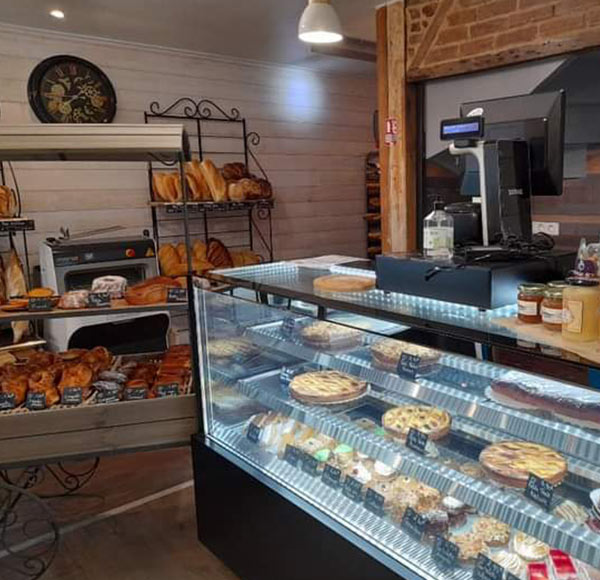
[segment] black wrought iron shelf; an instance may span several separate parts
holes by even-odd
[[[188,208],[188,212],[193,213],[218,212],[258,209],[272,209],[274,206],[274,200],[270,199],[268,200],[252,200],[241,202],[235,202],[231,201],[225,202],[205,202],[191,201],[185,202]],[[151,201],[148,203],[152,207],[162,207],[166,209],[166,213],[183,213],[184,202],[173,202]]]

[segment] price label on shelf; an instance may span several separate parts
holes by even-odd
[[[530,473],[525,490],[524,495],[548,511],[552,503],[554,488],[551,483],[539,477],[532,473]]]
[[[397,367],[397,373],[401,378],[405,378],[410,380],[414,380],[420,368],[421,361],[421,357],[416,355],[412,355],[407,353],[402,353]]]
[[[258,444],[260,440],[261,432],[261,428],[251,422],[248,427],[247,434],[246,432],[247,439],[256,444]]]
[[[42,410],[46,408],[46,397],[45,393],[41,392],[28,392],[25,404],[26,408],[33,411]]]
[[[301,458],[301,451],[297,447],[287,444],[284,454],[284,460],[288,462],[291,466],[297,467],[298,463]]]
[[[308,454],[309,453],[302,452],[301,463],[303,471],[308,474],[312,476],[317,476],[318,474],[319,461],[314,457]]]
[[[289,338],[293,335],[295,329],[296,321],[295,317],[287,316],[283,321],[281,327],[281,332],[284,337]]]
[[[434,540],[434,545],[432,551],[432,558],[439,567],[447,569],[457,567],[459,549],[457,545],[443,537],[438,535]]]
[[[81,387],[65,387],[62,393],[61,403],[65,405],[80,405],[83,401],[83,391]]]
[[[52,310],[53,306],[51,298],[46,297],[33,297],[28,299],[28,310],[32,312],[39,312]]]
[[[147,399],[148,392],[146,388],[140,387],[142,388],[126,388],[124,391],[124,398],[126,401],[139,400]]]
[[[385,512],[384,511],[385,497],[372,489],[368,488],[365,495],[365,499],[364,504],[366,509],[378,516],[383,517]]]
[[[359,481],[352,477],[346,475],[342,492],[347,498],[359,503],[362,502],[362,498],[363,484]]]
[[[414,538],[420,541],[424,532],[426,523],[426,519],[411,508],[407,507],[401,522],[401,529]]]
[[[0,411],[5,410],[13,410],[16,406],[16,398],[14,393],[0,393]]]
[[[9,219],[5,220],[0,220],[0,232],[9,232],[28,231],[32,231],[35,229],[35,225],[34,220],[30,219]]]
[[[406,442],[406,446],[412,450],[423,455],[425,454],[426,448],[428,441],[428,435],[414,428],[410,428],[407,435]]]
[[[177,383],[170,383],[168,384],[164,384],[156,386],[156,392],[159,397],[170,397],[179,395],[179,387]]]
[[[102,391],[98,391],[96,399],[96,402],[100,404],[114,403],[119,401],[118,393],[111,392],[111,391],[104,390]]]
[[[167,303],[187,303],[187,288],[168,288],[167,293]]]
[[[513,574],[507,571],[505,571],[505,580],[520,580],[520,578]]]
[[[327,485],[335,489],[339,488],[340,484],[341,476],[341,470],[331,465],[326,464],[322,476],[322,481]]]
[[[93,308],[107,308],[111,306],[111,296],[109,292],[97,292],[93,293],[88,293],[88,307]]]
[[[504,568],[480,552],[477,558],[473,573],[473,580],[503,580]]]

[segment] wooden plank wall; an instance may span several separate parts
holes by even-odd
[[[274,186],[277,198],[274,220],[276,257],[284,259],[333,252],[364,256],[366,245],[362,215],[365,211],[364,174],[364,156],[372,147],[371,121],[376,104],[376,77],[355,77],[327,75],[297,67],[285,67],[225,59],[213,56],[30,30],[0,24],[0,106],[2,123],[35,123],[27,101],[26,86],[31,69],[46,56],[64,53],[76,55],[90,60],[104,69],[115,85],[118,98],[117,123],[143,123],[143,112],[154,99],[165,105],[183,96],[203,97],[215,100],[225,108],[237,107],[248,120],[249,130],[257,131],[263,137],[257,153]],[[72,232],[111,225],[126,225],[125,234],[140,234],[142,229],[152,226],[147,206],[147,179],[144,164],[82,164],[16,163],[15,167],[24,198],[25,213],[36,220],[38,230],[30,237],[35,254],[40,240],[50,235],[56,235],[60,226],[69,226]]]

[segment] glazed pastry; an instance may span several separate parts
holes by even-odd
[[[407,437],[409,430],[412,428],[416,429],[427,435],[432,440],[437,440],[443,438],[449,433],[451,425],[451,416],[444,410],[433,407],[405,405],[390,409],[382,416],[382,424],[387,433],[395,437],[403,439]]]
[[[552,514],[567,521],[582,525],[586,522],[589,517],[587,510],[580,505],[570,500],[566,500],[552,510]]]
[[[207,250],[207,261],[214,265],[215,268],[224,269],[233,267],[233,261],[229,252],[223,243],[216,239],[212,238],[208,241]]]
[[[499,482],[503,484],[515,487],[525,488],[530,474],[532,473],[545,480],[555,485],[560,484],[568,472],[566,459],[559,453],[552,449],[539,444],[522,441],[505,441],[490,445],[482,451],[479,458],[482,465],[488,474]]]
[[[481,537],[471,532],[450,536],[450,541],[459,547],[459,553],[458,557],[461,562],[471,562],[475,560],[480,553],[486,551],[486,545]]]
[[[520,531],[515,534],[513,538],[512,545],[514,551],[522,558],[527,561],[537,561],[545,559],[548,555],[549,551],[548,545],[531,536],[529,536]]]
[[[91,292],[94,293],[102,293],[106,292],[109,293],[112,299],[117,299],[122,298],[124,293],[127,289],[128,285],[126,278],[119,276],[102,276],[104,277],[95,278],[92,283]]]
[[[514,575],[521,580],[525,580],[526,574],[526,565],[522,558],[516,554],[505,550],[499,550],[501,551],[487,553],[487,556],[506,570]]]
[[[366,393],[368,386],[366,382],[347,374],[337,371],[329,370],[304,373],[293,378],[289,386],[291,396],[304,403],[323,404],[341,403],[357,399]]]
[[[393,339],[384,339],[375,343],[371,348],[371,353],[375,366],[382,369],[396,372],[402,354],[406,354],[419,357],[420,361],[419,366],[421,371],[425,371],[438,361],[441,355],[435,350],[415,344]]]
[[[58,308],[63,309],[82,309],[87,308],[88,304],[88,300],[89,292],[86,290],[74,290],[66,293],[62,295],[58,303]]]
[[[305,344],[313,348],[322,350],[329,349],[335,350],[342,349],[354,348],[362,343],[362,332],[348,327],[324,321],[318,321],[302,328],[300,333],[300,337]]]
[[[473,525],[473,532],[477,535],[481,537],[488,546],[497,547],[508,544],[510,537],[510,527],[506,524],[500,521],[490,517],[482,517],[477,519]]]

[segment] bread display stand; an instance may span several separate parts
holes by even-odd
[[[144,115],[145,123],[154,125],[166,122],[182,123],[189,133],[192,157],[201,161],[210,158],[219,166],[231,162],[241,162],[248,168],[255,168],[260,177],[266,180],[267,176],[253,151],[260,143],[260,134],[247,130],[247,121],[235,107],[228,111],[208,99],[195,99],[183,96],[165,108],[157,102],[151,103]],[[271,198],[242,201],[187,201],[188,215],[196,228],[192,235],[202,237],[206,243],[211,237],[217,237],[225,241],[228,248],[244,248],[256,252],[264,262],[273,262],[272,210],[275,202]],[[175,225],[182,215],[183,201],[168,202],[156,200],[153,194],[153,178],[158,170],[169,169],[169,164],[154,160],[148,163],[149,191],[154,237],[158,247],[162,239],[171,242],[181,237],[182,233]]]
[[[177,394],[147,399],[99,403],[93,395],[80,403],[70,406],[60,404],[43,410],[30,411],[21,406],[0,412],[0,552],[8,555],[0,559],[0,577],[4,566],[9,565],[19,578],[39,578],[49,566],[56,549],[57,526],[34,494],[36,485],[44,478],[58,481],[62,487],[60,494],[70,494],[79,489],[94,475],[101,455],[149,450],[188,445],[191,434],[197,430],[195,386],[190,385]],[[183,173],[183,163],[190,158],[187,136],[182,125],[146,126],[142,125],[4,125],[0,129],[0,161],[111,161],[146,162],[158,160],[176,167]],[[107,308],[87,308],[79,310],[63,310],[3,312],[0,316],[2,322],[77,316],[108,316],[130,312],[154,311],[193,312],[186,303],[178,302],[132,306],[120,300]],[[20,526],[25,534],[29,519],[14,520],[15,505],[30,501],[45,512],[35,521],[48,521],[49,548],[45,551],[38,549],[32,557],[22,558],[11,549],[23,538],[14,529]],[[0,220],[0,232],[31,229],[28,220]],[[186,186],[182,211],[185,237],[189,241],[189,230]],[[188,262],[187,295],[191,294],[193,283],[191,266]],[[192,353],[192,378],[197,364],[197,354]],[[8,535],[6,521],[17,521]],[[75,460],[83,462],[72,468],[67,464]]]

